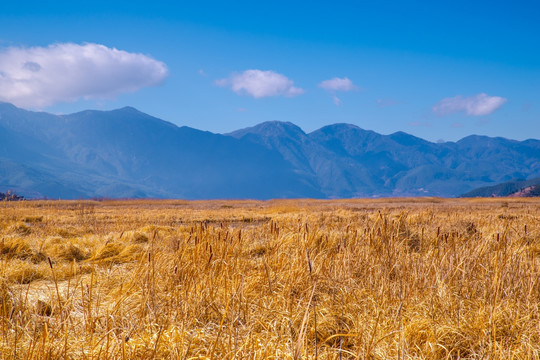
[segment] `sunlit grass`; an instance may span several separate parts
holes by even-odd
[[[184,201],[24,202],[0,202],[0,353],[3,358],[41,359],[45,358],[316,359],[540,359],[540,201],[512,199],[452,200],[428,199],[316,201],[306,200],[188,202]]]

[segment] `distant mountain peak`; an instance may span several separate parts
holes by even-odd
[[[389,135],[395,137],[400,137],[404,136],[409,137],[415,137],[415,136],[402,131],[397,131]]]
[[[18,113],[25,112],[28,110],[21,109],[17,107],[10,103],[0,101],[0,111],[3,113],[9,113],[13,114]]]
[[[367,131],[354,124],[346,123],[334,123],[336,124],[332,124],[324,126],[316,131],[327,132],[346,131],[350,130],[354,130]]]
[[[135,111],[140,112],[139,110],[132,106],[125,106],[117,110],[130,111]]]
[[[483,135],[478,135],[474,134],[465,137],[457,141],[457,144],[467,145],[471,144],[475,144],[475,143],[480,141],[484,141],[492,143],[509,141],[512,142],[518,142],[515,140],[513,140],[502,137],[491,137]]]
[[[132,113],[143,114],[149,116],[151,116],[141,111],[134,107],[130,106],[126,106],[121,108],[113,110],[111,111],[127,113]]]
[[[305,132],[299,127],[291,122],[273,121],[267,121],[254,126],[242,129],[227,134],[225,134],[236,138],[240,138],[248,134],[254,134],[261,135],[266,137],[287,136],[306,136]]]
[[[77,122],[82,120],[89,121],[93,123],[116,123],[125,125],[154,126],[151,124],[159,124],[167,126],[170,129],[177,129],[178,126],[170,122],[154,117],[139,110],[133,107],[128,106],[122,108],[110,110],[88,110],[61,116],[71,122]]]
[[[18,109],[17,107],[10,103],[6,102],[0,101],[0,107],[4,108],[5,110],[5,108]]]
[[[78,112],[73,113],[64,115],[65,116],[69,116],[87,114],[104,114],[102,115],[111,114],[138,114],[143,115],[148,117],[152,117],[150,115],[146,114],[131,106],[126,106],[124,107],[110,110],[92,109],[85,110]]]

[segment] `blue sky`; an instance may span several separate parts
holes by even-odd
[[[261,1],[213,2],[122,1],[38,2],[26,1],[3,4],[0,13],[0,99],[28,109],[67,113],[88,109],[109,109],[131,106],[171,122],[214,132],[226,132],[270,120],[292,121],[308,132],[332,123],[345,122],[386,134],[404,131],[429,140],[455,140],[471,134],[502,136],[515,139],[540,138],[540,23],[537,17],[540,7],[537,1],[457,1],[447,2],[421,1],[324,1]]]

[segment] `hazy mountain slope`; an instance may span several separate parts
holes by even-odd
[[[395,152],[399,152],[403,146],[388,137],[348,124],[335,124],[324,127],[309,134],[310,138],[320,144],[340,158],[340,162],[345,165],[342,173],[350,182],[352,187],[358,189],[380,195],[391,195],[394,191],[393,185],[390,181],[396,174],[408,170],[411,166],[406,164],[395,156]],[[406,158],[407,162],[412,154],[412,146],[410,156]],[[332,181],[330,172],[328,182]],[[423,160],[420,164],[426,164]]]
[[[540,176],[540,141],[536,140],[527,140],[521,142],[498,137],[494,138],[473,135],[465,138],[456,143],[457,150],[456,157],[458,166],[455,168],[469,172],[480,172],[482,177],[496,183],[518,178],[530,178]]]
[[[172,124],[149,116],[130,107],[105,113],[87,112],[67,116],[68,124],[73,138],[68,139],[66,147],[72,150],[73,160],[91,165],[102,173],[133,179],[140,179],[144,184],[159,188],[163,188],[177,196],[191,198],[237,197],[250,197],[263,198],[293,196],[318,197],[322,195],[312,187],[306,185],[304,181],[294,173],[292,167],[277,154],[247,141],[241,141],[225,136],[183,127],[179,128]]]
[[[321,193],[305,179],[294,172],[292,166],[277,153],[255,144],[225,136],[174,125],[142,113],[132,108],[126,108],[108,112],[89,111],[63,116],[50,116],[50,127],[42,126],[42,114],[8,107],[8,111],[2,113],[0,125],[10,131],[9,137],[12,141],[4,146],[3,160],[12,160],[32,170],[34,180],[54,174],[60,183],[57,187],[62,192],[64,186],[75,188],[73,193],[65,192],[67,197],[90,196],[119,196],[113,192],[120,187],[128,190],[122,194],[185,198],[235,198],[322,197]],[[72,178],[77,186],[65,184]],[[35,186],[32,181],[32,189],[25,187],[26,191],[34,191]],[[14,185],[12,181],[3,180],[4,184]],[[52,189],[41,194],[49,197]],[[66,177],[65,171],[71,172],[73,176]],[[47,160],[40,154],[48,154]]]
[[[329,139],[325,136],[327,132],[342,131],[346,136],[357,137],[352,132],[356,131],[372,135],[380,135],[362,130],[352,125],[338,124],[326,127],[308,135],[294,124],[273,121],[263,123],[253,127],[233,132],[230,136],[262,144],[269,148],[277,151],[301,173],[311,176],[318,185],[323,193],[328,197],[351,197],[381,195],[386,195],[391,192],[384,187],[384,181],[365,166],[364,162],[358,160],[345,149],[338,139]],[[385,164],[390,167],[394,164]]]
[[[334,197],[350,197],[356,195],[357,189],[351,182],[355,179],[347,179],[348,174],[343,171],[349,167],[342,159],[317,142],[312,140],[303,130],[291,123],[274,121],[262,123],[253,127],[233,132],[229,136],[263,145],[269,149],[277,151],[295,168],[297,173],[307,178],[327,196]],[[365,179],[364,183],[370,182],[369,178]],[[366,194],[374,188],[366,189]]]
[[[306,174],[315,175],[309,164],[309,152],[315,150],[311,148],[317,144],[311,144],[309,139],[303,131],[297,126],[289,122],[284,122],[273,121],[262,123],[253,127],[239,130],[229,134],[227,134],[238,139],[243,139],[263,145],[267,148],[279,150],[285,160],[292,164],[296,169],[305,172]]]
[[[464,194],[460,197],[489,197],[494,196],[499,197],[503,197],[516,195],[521,196],[540,196],[540,177],[527,180],[514,180],[492,186],[478,188]]]
[[[305,166],[304,158],[309,162],[309,170],[315,174],[322,191],[329,197],[352,196],[392,195],[397,196],[455,196],[476,187],[503,181],[516,176],[529,177],[539,173],[540,159],[540,140],[529,140],[521,142],[499,138],[472,136],[455,143],[451,142],[435,144],[402,132],[398,132],[390,135],[383,135],[348,124],[337,124],[326,126],[309,134],[305,134],[298,128],[284,136],[278,132],[276,128],[290,128],[292,124],[285,125],[278,122],[270,122],[232,133],[231,135],[263,144],[278,151],[293,164],[301,163]],[[295,144],[295,152],[289,151],[290,144]],[[296,157],[292,154],[302,154]]]

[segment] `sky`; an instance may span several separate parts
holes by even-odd
[[[540,1],[280,1],[96,1],[11,1],[3,4],[0,13],[0,100],[26,109],[63,114],[89,109],[108,110],[129,106],[175,124],[220,133],[225,133],[271,120],[290,121],[309,132],[333,123],[349,123],[384,134],[402,131],[433,141],[454,141],[472,134],[499,136],[520,140],[540,137]]]

